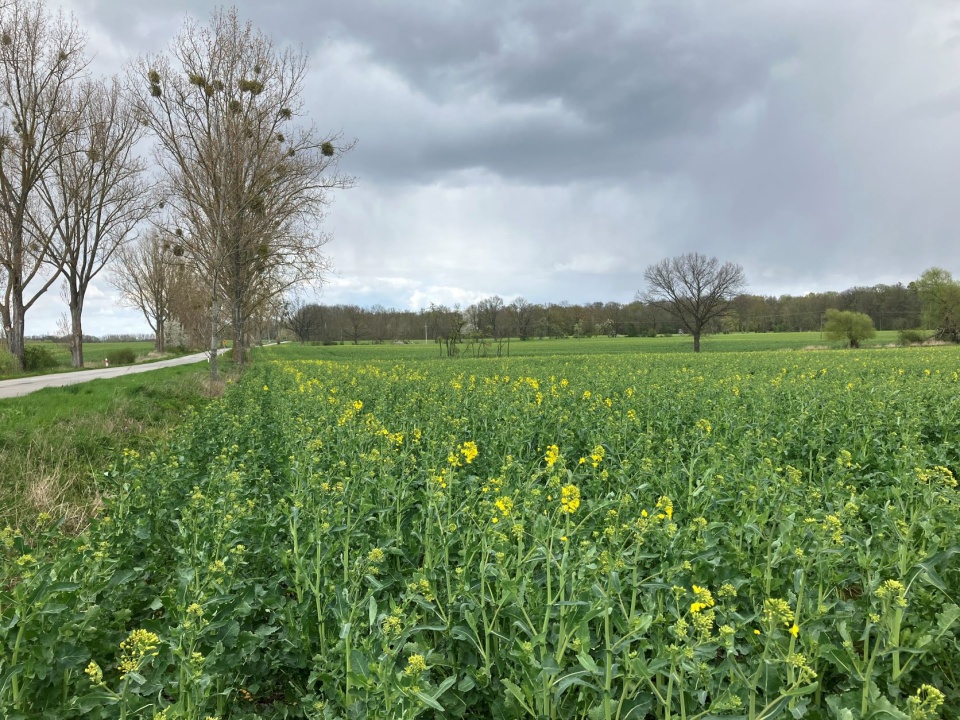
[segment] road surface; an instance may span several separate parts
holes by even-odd
[[[204,352],[155,362],[102,368],[13,379],[0,382],[0,399],[22,396],[46,387],[57,387],[81,383],[96,379],[117,377],[130,374],[145,372],[162,368],[191,364],[207,360],[208,353]]]

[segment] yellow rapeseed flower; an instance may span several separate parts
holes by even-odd
[[[592,466],[595,468],[599,466],[600,462],[602,462],[605,456],[605,448],[601,445],[597,445],[591,452],[590,457],[592,461]]]
[[[427,667],[423,655],[419,654],[412,654],[408,659],[407,665],[404,671],[407,676],[415,676],[425,671]]]
[[[706,609],[711,608],[715,605],[715,601],[710,590],[693,584],[692,589],[695,599],[690,608],[691,613],[696,614]]]
[[[463,456],[467,464],[469,464],[478,456],[478,449],[476,443],[473,441],[466,441],[460,447],[460,452]]]
[[[156,655],[159,639],[156,634],[143,629],[136,629],[120,644],[121,656],[118,666],[122,680],[128,673],[139,670],[143,661]]]
[[[102,683],[103,679],[103,675],[102,670],[96,662],[91,660],[87,667],[85,668],[85,672],[89,677],[91,682],[98,685]]]
[[[561,512],[568,514],[573,514],[579,508],[580,502],[580,492],[578,487],[572,484],[567,484],[561,488]]]
[[[545,460],[548,466],[548,467],[552,467],[557,461],[559,457],[559,449],[557,445],[548,445],[545,456]]]
[[[667,496],[661,496],[656,503],[656,508],[662,510],[667,519],[672,519],[674,508],[671,498]]]

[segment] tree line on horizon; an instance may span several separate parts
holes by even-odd
[[[436,304],[422,310],[400,310],[379,305],[327,304],[300,302],[288,307],[284,322],[297,341],[334,343],[440,341],[456,332],[466,336],[474,333],[493,339],[510,337],[519,339],[604,336],[642,337],[678,333],[683,324],[660,305],[637,299],[628,303],[613,302],[569,303],[565,302],[533,303],[520,297],[508,302],[496,294],[465,307]],[[907,284],[857,286],[841,291],[775,296],[740,293],[730,299],[727,314],[709,324],[706,332],[821,332],[828,309],[866,314],[878,330],[904,330],[924,327],[924,302],[920,287],[914,282]]]

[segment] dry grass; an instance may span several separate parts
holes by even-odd
[[[221,396],[226,386],[226,378],[210,386],[205,365],[198,364],[41,391],[24,397],[0,401],[0,526],[25,526],[34,523],[38,515],[45,514],[62,521],[67,529],[78,532],[102,509],[104,498],[100,481],[123,447],[145,451],[161,440],[178,424],[189,407],[200,407]]]

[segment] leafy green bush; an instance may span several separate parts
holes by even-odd
[[[12,374],[15,368],[13,357],[6,348],[0,346],[0,376]]]
[[[107,360],[109,365],[126,365],[135,363],[136,357],[134,351],[128,348],[122,348],[109,352],[107,355]]]
[[[905,346],[913,344],[922,344],[929,338],[928,334],[921,330],[917,329],[901,329],[898,333],[898,344]]]
[[[26,345],[24,353],[24,370],[28,372],[47,370],[58,367],[60,364],[58,359],[51,349],[45,346],[39,345]]]

